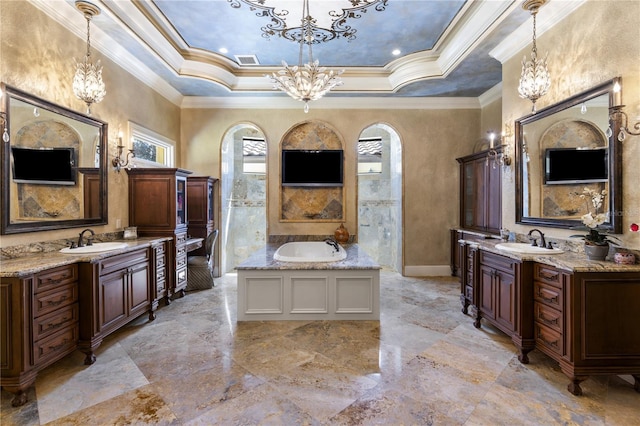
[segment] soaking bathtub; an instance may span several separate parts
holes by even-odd
[[[237,267],[238,276],[237,321],[297,320],[379,320],[380,266],[355,244],[340,246],[338,253],[330,254],[333,248],[324,242],[315,242],[316,247],[304,245],[287,246],[288,242],[281,246],[270,244],[254,253]],[[314,257],[322,254],[323,244],[329,248],[330,260],[320,260],[328,257]],[[278,259],[296,259],[286,261]]]
[[[346,250],[341,246],[336,243],[338,250],[329,243],[322,241],[307,241],[303,242],[290,242],[278,247],[274,254],[274,260],[284,262],[304,262],[308,263],[319,262],[334,262],[343,260],[347,257]]]

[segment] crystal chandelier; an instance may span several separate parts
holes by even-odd
[[[547,58],[538,58],[537,54],[536,39],[536,16],[540,7],[542,7],[548,0],[526,0],[523,4],[522,8],[529,11],[533,17],[533,42],[531,56],[531,60],[527,61],[526,55],[523,59],[522,64],[522,71],[519,83],[518,91],[521,98],[525,98],[532,101],[532,113],[536,113],[536,101],[547,93],[550,87],[550,77],[547,65]]]
[[[92,17],[100,14],[100,9],[96,6],[90,3],[80,0],[75,2],[76,8],[82,12],[87,22],[87,50],[82,62],[77,62],[75,75],[73,81],[73,90],[76,97],[86,103],[87,107],[87,114],[91,116],[91,104],[101,102],[106,94],[105,85],[102,79],[102,67],[99,59],[94,65],[91,61],[90,44],[90,22]]]
[[[309,0],[303,0],[302,19],[301,27],[303,32],[299,42],[299,58],[298,65],[290,67],[283,59],[282,63],[283,69],[266,77],[271,80],[274,89],[282,90],[294,99],[305,102],[304,113],[309,111],[309,101],[318,100],[334,87],[344,84],[339,77],[345,70],[335,71],[319,66],[319,61],[313,59],[312,46],[314,39],[313,31],[316,21],[309,13]],[[308,62],[303,64],[303,51],[306,44],[308,51]]]

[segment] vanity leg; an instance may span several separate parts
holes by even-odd
[[[149,317],[148,315],[149,321],[152,321],[156,319],[156,315],[155,311],[150,309],[149,312]]]
[[[472,310],[475,311],[475,314],[472,313],[472,314],[474,318],[474,322],[473,324],[475,328],[481,328],[481,315],[479,309],[474,306],[473,308],[472,306]]]
[[[567,388],[570,393],[576,396],[581,396],[582,394],[582,390],[580,386],[580,383],[585,380],[586,380],[587,376],[581,376],[577,377],[571,378],[571,382],[568,384]]]
[[[533,349],[519,349],[518,360],[523,364],[529,364],[529,362],[528,353]]]
[[[466,298],[463,294],[460,295],[460,299],[462,306],[462,313],[466,315],[468,314],[468,310],[469,304]]]
[[[27,392],[24,390],[19,390],[13,395],[15,395],[10,404],[14,407],[18,407],[24,405],[27,401],[28,397],[27,396]]]
[[[90,352],[84,352],[85,354],[84,365],[91,365],[95,363],[96,359],[96,357],[93,351],[88,351]]]
[[[640,375],[632,375],[632,376],[634,379],[634,389],[638,392],[640,392]]]
[[[165,305],[167,306],[171,304],[171,299],[169,294],[168,293],[165,297]]]

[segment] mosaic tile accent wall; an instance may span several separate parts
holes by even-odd
[[[312,221],[318,221],[339,222],[344,220],[344,192],[342,187],[319,188],[281,187],[281,221],[301,222]],[[300,124],[291,129],[282,140],[281,149],[320,150],[330,150],[343,149],[342,139],[325,123],[311,121]]]

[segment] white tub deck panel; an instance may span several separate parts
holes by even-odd
[[[347,250],[348,255],[345,260],[333,263],[320,263],[278,262],[269,257],[269,252],[273,253],[277,247],[267,246],[238,267],[238,321],[299,320],[380,320],[380,267],[353,244]],[[351,250],[352,258],[348,257]]]

